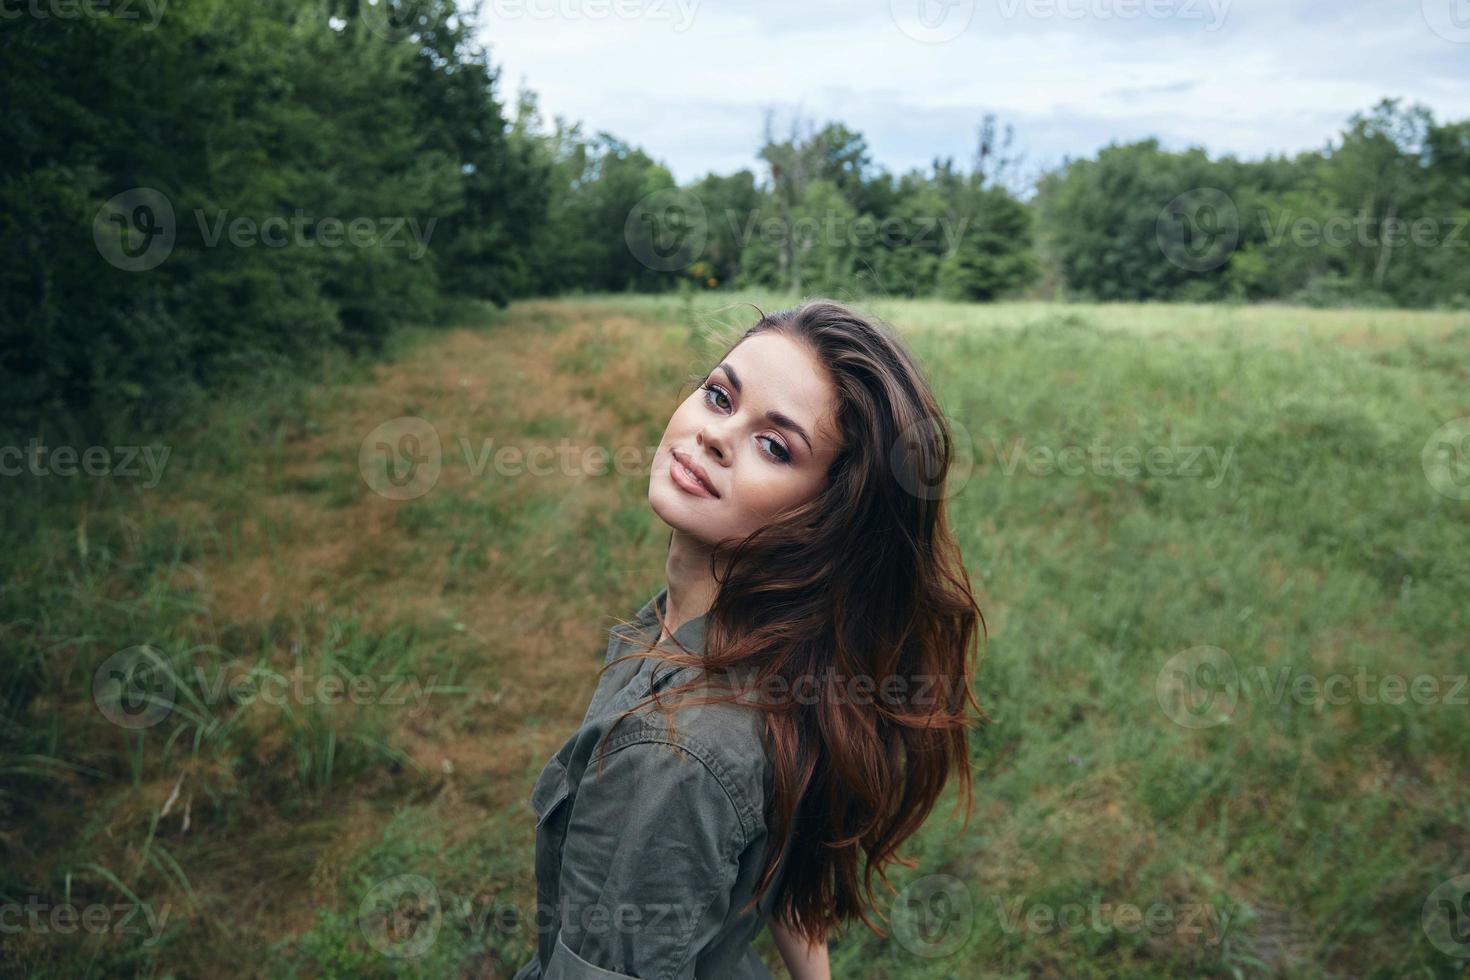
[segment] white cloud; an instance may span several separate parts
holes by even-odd
[[[481,28],[509,96],[522,80],[539,94],[543,113],[582,120],[587,131],[607,130],[668,164],[679,181],[759,165],[755,158],[766,108],[800,109],[821,121],[838,120],[864,133],[876,162],[898,172],[944,155],[968,160],[982,114],[993,111],[1016,127],[1017,141],[1034,165],[1091,153],[1104,144],[1156,135],[1168,146],[1202,145],[1212,152],[1248,156],[1318,148],[1335,136],[1352,112],[1367,110],[1384,95],[1425,102],[1441,119],[1470,117],[1470,30],[1462,44],[1431,30],[1432,5],[1466,0],[1045,0],[977,0],[963,30],[944,43],[920,43],[899,28],[898,20],[914,23],[913,0],[809,0],[803,4],[753,0],[492,0]],[[921,0],[960,15],[970,0]]]

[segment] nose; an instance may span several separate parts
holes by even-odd
[[[696,435],[696,440],[701,447],[707,450],[720,465],[726,465],[729,458],[728,446],[724,435],[713,424],[708,424]]]

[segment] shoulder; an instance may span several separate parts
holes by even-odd
[[[672,729],[655,707],[627,719],[627,731],[620,731],[608,745],[609,754],[636,747],[634,755],[643,759],[645,765],[657,766],[670,760],[678,760],[691,771],[681,776],[687,786],[703,782],[705,789],[723,794],[740,823],[742,847],[765,831],[764,812],[771,768],[764,740],[764,719],[761,711],[735,703],[716,703],[681,707],[677,697],[667,700],[674,708],[671,714]]]

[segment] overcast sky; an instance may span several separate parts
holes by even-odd
[[[1470,0],[486,0],[479,30],[502,74],[501,95],[509,103],[523,84],[536,92],[547,124],[556,115],[583,122],[585,132],[608,131],[666,164],[680,183],[745,167],[763,173],[756,157],[765,110],[775,108],[786,122],[797,109],[821,123],[838,120],[865,134],[874,162],[896,173],[927,165],[935,155],[970,161],[978,122],[987,111],[1012,124],[1030,169],[1094,151],[1110,142],[1156,136],[1173,149],[1193,145],[1249,157],[1319,148],[1338,132],[1350,114],[1391,95],[1425,103],[1441,120],[1470,118]]]

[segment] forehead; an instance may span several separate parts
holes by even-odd
[[[745,339],[723,358],[738,374],[743,388],[742,398],[759,411],[775,410],[784,413],[803,425],[810,432],[818,450],[835,442],[836,391],[824,366],[807,347],[773,331],[767,331]]]

